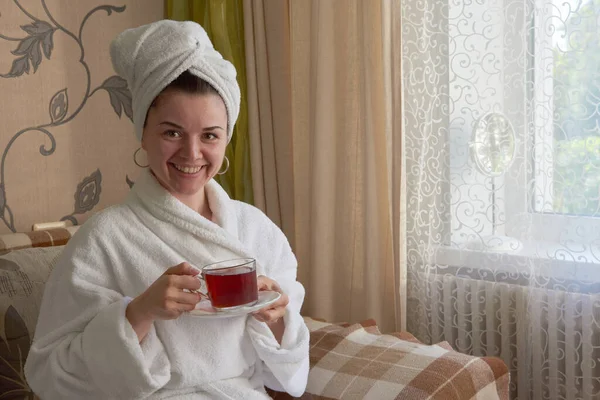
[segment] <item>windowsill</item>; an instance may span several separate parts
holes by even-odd
[[[490,251],[484,248],[468,248],[461,246],[448,246],[440,245],[421,254],[431,254],[428,264],[441,265],[457,268],[477,270],[491,273],[496,277],[500,274],[533,275],[544,278],[550,278],[555,281],[576,282],[600,282],[600,248],[595,254],[592,250],[581,251],[583,246],[572,246],[568,249],[564,246],[554,243],[537,241],[533,242],[525,242],[520,249],[509,251]]]

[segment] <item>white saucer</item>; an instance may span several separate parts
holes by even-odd
[[[212,307],[209,300],[203,300],[198,303],[197,304],[195,309],[189,312],[189,314],[197,317],[212,318],[227,318],[245,315],[264,308],[278,300],[281,296],[280,293],[272,291],[260,291],[258,294],[258,300],[254,305],[250,306],[242,307],[229,311],[218,311]]]

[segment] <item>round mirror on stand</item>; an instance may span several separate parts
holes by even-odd
[[[516,154],[516,139],[515,132],[509,120],[502,113],[488,113],[479,119],[475,124],[470,145],[471,157],[478,171],[482,174],[491,178],[491,209],[492,235],[481,237],[482,241],[477,241],[477,245],[482,245],[486,251],[519,251],[522,247],[521,242],[515,238],[497,234],[497,224],[496,179],[501,176],[509,169],[513,162]],[[468,248],[473,248],[474,241]]]

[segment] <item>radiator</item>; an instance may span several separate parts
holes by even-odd
[[[497,356],[503,359],[511,371],[511,399],[569,399],[600,399],[600,294],[584,294],[461,278],[449,275],[430,274],[426,279],[427,284],[420,287],[428,294],[421,304],[428,309],[427,336],[432,342],[447,341],[458,351],[477,356]]]

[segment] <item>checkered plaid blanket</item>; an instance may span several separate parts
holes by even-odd
[[[453,351],[450,345],[445,342],[435,345],[424,345],[408,333],[381,335],[373,319],[357,324],[328,324],[305,318],[311,332],[310,371],[307,391],[302,399],[371,399],[384,400],[389,399],[490,400],[497,399],[508,400],[509,375],[507,367],[499,358],[469,356]],[[274,399],[291,399],[285,394],[270,392]]]

